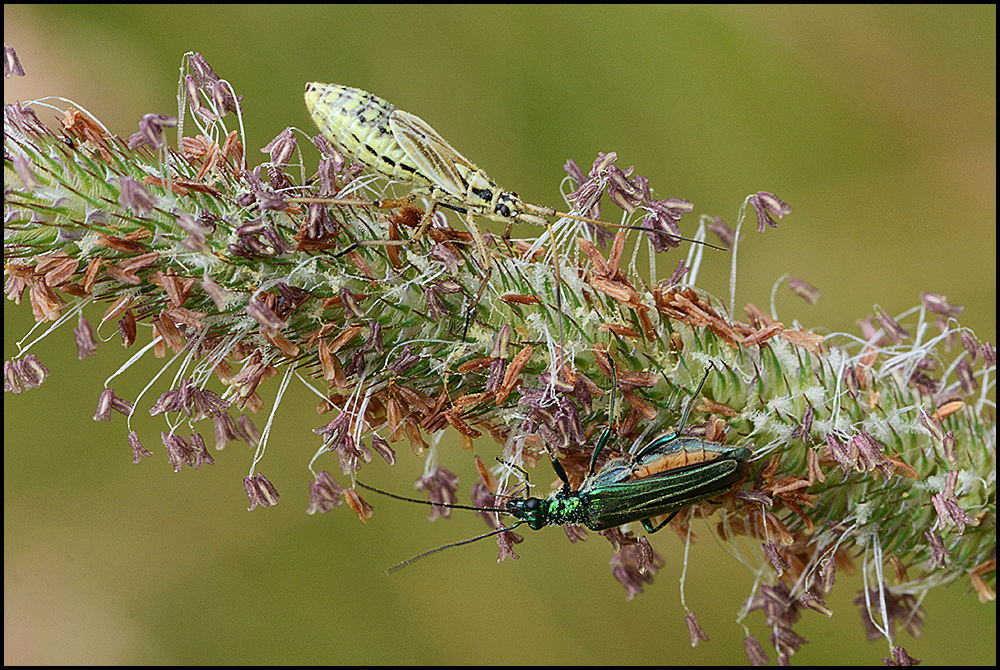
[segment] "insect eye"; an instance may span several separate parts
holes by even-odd
[[[497,205],[497,210],[500,215],[504,217],[509,217],[511,214],[510,209],[504,204],[502,203]]]
[[[537,498],[532,497],[525,500],[524,505],[525,509],[529,511],[533,511],[539,508],[541,504],[541,500]]]

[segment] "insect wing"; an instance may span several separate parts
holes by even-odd
[[[713,460],[662,471],[640,479],[613,481],[598,477],[582,492],[588,501],[590,521],[585,525],[592,530],[605,530],[623,524],[677,511],[727,491],[748,473],[749,450],[740,448]]]
[[[452,146],[424,121],[415,115],[397,109],[389,116],[389,125],[398,144],[412,161],[417,170],[429,178],[438,188],[459,199],[465,198],[465,181],[461,167],[466,173],[479,171],[474,164],[456,151]]]

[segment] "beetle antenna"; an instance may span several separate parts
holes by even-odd
[[[503,527],[485,534],[465,540],[447,544],[422,553],[395,565],[386,570],[386,574],[391,574],[406,567],[423,558],[447,549],[475,542],[516,528],[526,522],[522,520],[508,527]]]
[[[355,480],[355,484],[365,489],[394,499],[426,505],[433,506],[456,509],[462,509],[475,511],[496,512],[502,513],[507,511],[499,508],[468,506],[470,505],[453,504],[429,501],[406,497],[392,493],[373,487],[366,485],[359,481]]]

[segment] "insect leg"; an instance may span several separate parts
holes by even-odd
[[[564,468],[559,461],[552,457],[551,462],[554,470],[559,478],[563,483],[563,488],[568,491],[570,486],[567,474]]]
[[[617,376],[614,361],[608,352],[603,352],[607,359],[610,367],[613,384],[608,413],[608,426],[595,448],[592,454],[588,476],[594,474],[596,465],[599,455],[604,448],[611,434],[614,417],[614,399],[617,389]]]
[[[374,201],[374,204],[380,209],[396,209],[406,207],[412,204],[415,199],[413,195],[401,198],[382,199]]]
[[[651,518],[642,520],[641,523],[643,527],[649,534],[653,534],[662,528],[676,517],[679,512],[679,510],[668,515],[666,519],[654,528],[652,522]]]
[[[414,240],[420,239],[426,232],[429,227],[438,208],[439,204],[437,200],[431,200],[426,210],[421,218],[419,225],[413,236]]]
[[[656,532],[675,518],[682,509],[669,514],[666,519],[654,528],[652,525],[652,518],[642,520],[641,523],[644,529],[651,534]]]
[[[480,229],[476,222],[472,211],[466,211],[466,225],[473,239],[473,244],[479,257],[483,270],[488,278],[491,268],[490,255]],[[421,219],[418,227],[413,236],[414,241],[420,239],[426,232],[432,222],[434,215],[442,203],[437,200],[432,199]]]
[[[491,256],[472,211],[467,211],[466,216],[466,226],[472,236],[476,252],[479,257],[483,274],[478,288],[469,308],[466,316],[462,339],[464,340],[475,309],[479,302],[492,274]],[[419,236],[419,230],[415,237]]]
[[[492,271],[491,260],[491,255],[487,247],[481,231],[478,225],[475,221],[475,217],[472,211],[468,211],[466,218],[467,228],[473,238],[474,245],[480,258],[482,265],[482,269],[485,275],[481,286],[477,294],[481,293],[486,282],[490,276]]]
[[[465,317],[462,334],[462,341],[464,342],[467,334],[468,328],[472,320],[476,308],[487,285],[492,273],[492,269],[488,267],[482,279],[475,295],[472,300]]]
[[[682,416],[680,424],[677,430],[672,434],[667,437],[655,439],[648,445],[636,454],[634,458],[638,460],[655,450],[661,448],[666,444],[675,440],[680,437],[691,411],[697,401],[710,372],[714,369],[714,365],[710,364],[700,382],[696,390],[687,404]]]

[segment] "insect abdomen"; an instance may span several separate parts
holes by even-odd
[[[420,184],[430,184],[429,180],[418,172],[410,162],[396,140],[390,128],[389,117],[396,108],[387,101],[360,89],[332,84],[313,83],[306,85],[305,98],[306,104],[315,123],[325,137],[336,145],[340,151],[380,174],[391,179]]]

